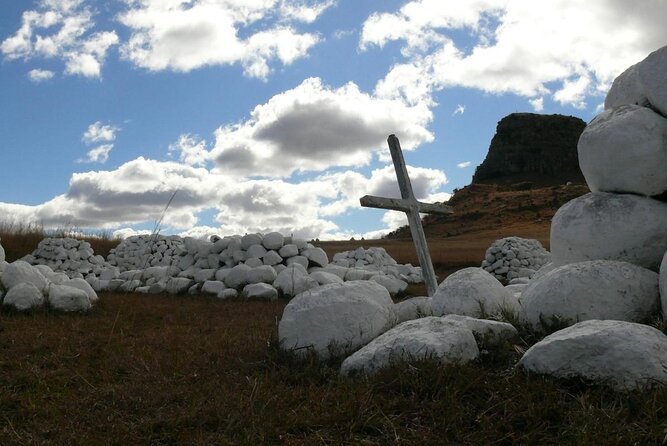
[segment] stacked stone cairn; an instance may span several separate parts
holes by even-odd
[[[511,283],[516,279],[523,279],[527,280],[531,277],[543,266],[551,261],[551,255],[542,245],[538,240],[515,237],[508,237],[496,241],[488,248],[481,266],[484,270],[490,273],[500,281],[504,283]],[[524,282],[522,280],[514,283]]]
[[[207,241],[189,237],[145,235],[129,237],[111,251],[105,262],[94,256],[88,243],[69,240],[44,240],[35,252],[25,258],[31,263],[52,265],[72,277],[84,277],[96,291],[180,294],[184,293],[214,295],[223,299],[239,297],[270,300],[283,296],[290,297],[320,285],[355,280],[371,280],[380,284],[393,296],[402,293],[409,283],[421,280],[421,269],[406,265],[399,265],[382,250],[363,250],[364,265],[350,267],[330,263],[325,252],[300,238],[284,236],[276,231],[265,234],[251,234],[212,238]],[[84,257],[90,263],[91,259],[99,260],[97,264],[80,263]]]
[[[660,316],[667,321],[667,131],[667,46],[622,73],[614,82],[606,98],[604,111],[587,126],[578,143],[579,164],[592,193],[567,202],[554,216],[551,229],[551,262],[506,287],[497,279],[498,269],[465,268],[444,279],[431,299],[419,297],[394,305],[385,290],[371,283],[350,282],[323,286],[298,295],[287,305],[279,325],[279,337],[283,347],[304,356],[309,350],[320,356],[349,355],[342,365],[340,374],[371,373],[390,363],[429,358],[445,363],[460,363],[477,359],[481,348],[491,348],[517,334],[512,325],[494,320],[509,313],[536,333],[557,330],[526,350],[518,365],[526,372],[564,378],[579,378],[600,382],[620,391],[667,384],[667,335],[648,324]],[[502,259],[492,251],[484,266],[491,267]],[[506,238],[494,244],[494,250],[508,243]],[[538,262],[548,261],[545,254]]]
[[[30,254],[20,259],[33,265],[46,265],[53,271],[66,274],[69,278],[83,278],[91,274],[98,275],[110,266],[102,255],[95,255],[90,243],[72,238],[47,238],[40,241],[37,248]]]
[[[67,274],[55,271],[45,264],[33,266],[21,259],[11,263],[6,262],[4,250],[0,244],[0,301],[4,307],[11,308],[17,311],[28,311],[47,306],[56,311],[73,312],[87,312],[99,298],[88,282],[79,277],[70,278]]]

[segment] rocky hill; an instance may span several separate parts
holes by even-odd
[[[586,125],[584,121],[576,117],[559,115],[544,115],[528,113],[514,113],[505,117],[498,123],[496,133],[492,140],[485,160],[476,170],[472,180],[473,184],[508,184],[529,181],[538,186],[549,186],[568,182],[583,183],[584,179],[578,165],[577,150],[577,142]]]
[[[519,225],[532,227],[548,236],[551,219],[560,206],[572,199],[589,192],[578,164],[577,142],[586,124],[579,118],[560,115],[542,115],[527,113],[514,113],[502,119],[498,124],[496,133],[492,140],[487,157],[477,168],[471,184],[455,192],[447,204],[454,208],[454,214],[441,216],[431,215],[424,217],[424,229],[428,237],[446,237],[496,228],[508,228]],[[410,232],[407,225],[389,234],[386,238],[395,239],[410,238]]]

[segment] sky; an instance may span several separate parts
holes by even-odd
[[[417,199],[430,202],[447,200],[453,190],[469,184],[475,167],[483,161],[499,120],[512,112],[560,113],[590,121],[599,111],[614,77],[667,43],[667,2],[663,0],[400,0],[0,0],[0,221],[130,235],[152,230],[163,215],[161,233],[198,236],[277,231],[312,239],[376,238],[406,222],[404,213],[360,208],[359,199],[362,195],[400,196],[385,139],[390,133],[399,136]]]

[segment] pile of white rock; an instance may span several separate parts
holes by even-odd
[[[25,256],[21,259],[32,265],[43,265],[48,266],[52,271],[64,273],[71,278],[83,278],[91,274],[98,275],[109,266],[102,255],[95,255],[90,243],[72,238],[45,238],[39,242],[38,247],[30,254]]]
[[[141,269],[154,266],[169,266],[178,264],[181,256],[187,254],[182,238],[178,236],[165,236],[157,234],[145,235],[132,236],[125,239],[115,248],[111,249],[107,258],[108,264],[118,267],[121,272],[125,271]]]
[[[485,268],[466,268],[451,275],[440,284],[433,298],[418,297],[395,305],[381,289],[370,290],[368,284],[352,283],[324,287],[296,296],[286,307],[278,331],[283,347],[302,355],[309,351],[316,355],[351,354],[343,363],[341,374],[357,372],[371,373],[389,363],[433,357],[444,363],[471,361],[477,357],[482,338],[508,339],[514,328],[487,320],[511,315],[537,332],[556,331],[531,347],[518,363],[526,372],[567,378],[574,377],[601,382],[621,391],[667,384],[667,335],[647,324],[661,315],[667,319],[667,167],[667,46],[655,52],[616,79],[605,101],[606,110],[591,122],[582,135],[578,147],[581,168],[592,193],[566,203],[553,218],[551,232],[552,261],[527,278],[513,278],[524,283],[505,286]],[[485,261],[489,267],[500,260],[495,253]]]
[[[523,278],[530,278],[543,266],[551,261],[551,255],[542,245],[538,240],[515,237],[508,237],[495,241],[487,250],[481,267],[502,282],[509,282],[514,279]]]
[[[354,250],[336,253],[333,258],[332,263],[343,267],[360,269],[373,272],[378,271],[409,283],[420,283],[423,281],[421,267],[415,267],[410,264],[400,264],[388,254],[384,248],[380,247],[371,247],[367,249],[360,247]]]
[[[84,312],[89,310],[99,298],[88,282],[80,278],[71,278],[61,272],[55,272],[49,267],[45,265],[33,266],[21,259],[11,263],[5,262],[5,251],[0,244],[0,301],[4,307],[12,308],[17,311],[28,311],[48,305],[52,310],[68,312]]]
[[[393,296],[402,293],[408,287],[408,281],[417,281],[421,276],[421,270],[408,265],[399,265],[387,255],[373,249],[367,250],[370,259],[381,257],[383,264],[367,264],[351,267],[330,263],[326,252],[303,239],[272,232],[265,234],[251,234],[221,237],[212,237],[209,241],[187,237],[183,238],[177,237],[133,236],[124,241],[109,254],[108,260],[111,267],[86,277],[95,290],[145,293],[198,294],[214,295],[223,299],[239,297],[270,300],[283,296],[290,297],[317,286],[355,280],[371,280],[380,284]]]

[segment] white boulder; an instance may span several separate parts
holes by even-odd
[[[6,260],[6,256],[5,251],[1,244],[0,245],[0,262],[4,262]]]
[[[44,304],[44,298],[41,291],[32,283],[24,282],[26,283],[20,283],[12,287],[6,294],[2,303],[4,306],[11,307],[19,311],[27,311],[35,308],[40,307]]]
[[[78,288],[86,293],[91,303],[94,303],[99,299],[96,293],[90,284],[83,279],[79,278],[73,278],[62,284],[71,287]]]
[[[639,80],[638,71],[639,64],[635,64],[627,69],[614,80],[611,87],[606,96],[604,106],[605,110],[607,110],[625,105],[636,105],[646,107],[650,104],[644,92]]]
[[[182,294],[188,291],[194,283],[191,279],[184,277],[172,277],[168,279],[165,287],[165,291],[170,294]]]
[[[308,290],[319,286],[318,282],[309,276],[305,269],[299,264],[294,264],[289,266],[278,274],[272,285],[286,296],[295,296]]]
[[[221,281],[217,281],[207,281],[202,285],[201,292],[207,294],[217,295],[223,290],[227,288],[225,284]]]
[[[21,283],[30,283],[36,286],[37,289],[44,293],[48,285],[48,281],[40,271],[26,262],[21,260],[14,261],[6,266],[0,279],[2,281],[2,285],[8,290]]]
[[[287,258],[296,256],[299,254],[299,250],[297,246],[294,244],[287,244],[283,246],[283,247],[279,249],[278,254],[283,258]]]
[[[638,64],[638,77],[643,91],[653,108],[663,115],[667,117],[667,78],[664,76],[667,71],[667,45],[653,52]]]
[[[627,194],[591,193],[572,200],[561,207],[552,219],[550,245],[553,263],[557,266],[584,261],[601,259],[625,261],[657,271],[662,257],[667,249],[667,203],[649,198]]]
[[[479,350],[471,330],[459,323],[450,321],[437,317],[427,317],[405,322],[384,333],[350,356],[343,362],[340,373],[345,376],[357,372],[371,374],[386,366],[396,362],[416,361],[428,359],[434,359],[444,364],[453,363],[464,363],[476,359],[479,355]]]
[[[266,283],[255,283],[246,285],[243,290],[243,295],[248,299],[252,299],[265,300],[272,301],[278,299],[278,291],[272,286]]]
[[[230,288],[238,289],[241,288],[247,284],[247,273],[251,270],[250,266],[244,264],[240,264],[233,267],[229,272],[224,279],[224,283]]]
[[[528,323],[538,330],[556,320],[572,324],[583,320],[600,319],[609,319],[636,322],[644,321],[657,313],[659,304],[658,275],[653,271],[625,262],[600,260],[576,263],[562,266],[531,282],[522,295],[523,316]]]
[[[388,275],[376,275],[369,279],[378,283],[387,289],[391,296],[395,296],[406,291],[408,283],[404,281]]]
[[[326,285],[332,283],[341,283],[344,281],[340,277],[335,274],[322,270],[320,271],[315,271],[310,273],[310,277],[318,282],[319,285]]]
[[[504,311],[516,312],[518,303],[514,295],[503,287],[497,279],[481,268],[470,267],[460,270],[449,276],[441,283],[433,297],[432,304],[433,313],[437,316],[449,314],[458,314],[477,318],[497,315]]]
[[[484,345],[495,345],[505,341],[513,339],[518,336],[518,332],[516,328],[509,323],[491,320],[479,319],[461,315],[451,314],[443,317],[444,320],[458,323],[464,325],[472,332],[479,344]]]
[[[579,165],[589,187],[592,192],[632,193],[647,196],[659,195],[667,190],[667,119],[648,108],[632,105],[627,105],[605,111],[596,117],[585,129],[581,135],[578,144]]]
[[[310,263],[320,267],[325,267],[329,262],[326,252],[321,248],[311,248],[303,251],[302,254],[304,256],[308,259]]]
[[[251,284],[263,283],[272,284],[275,280],[277,278],[277,274],[275,270],[272,266],[263,265],[255,268],[250,269],[246,274],[246,283]]]
[[[247,234],[242,237],[240,241],[242,249],[247,251],[252,245],[262,245],[263,237],[259,234]]]
[[[284,236],[278,232],[271,232],[264,235],[262,243],[264,247],[268,250],[278,250],[282,248],[284,243]]]
[[[431,304],[432,299],[429,297],[412,297],[414,298],[407,299],[397,303],[394,306],[397,316],[397,322],[400,323],[410,320],[412,320],[433,315]]]
[[[49,293],[48,302],[51,308],[55,310],[67,312],[82,312],[90,310],[92,306],[89,298],[86,292],[77,288],[72,287],[65,285],[51,285],[49,288]]]
[[[331,284],[315,288],[298,295],[287,304],[279,325],[279,338],[283,348],[291,350],[302,356],[311,351],[321,357],[353,351],[392,327],[396,321],[393,303],[386,289],[378,284],[370,281],[354,281],[337,284]]]
[[[554,376],[560,378],[571,378],[575,377],[604,382],[617,390],[629,390],[659,383],[667,384],[667,336],[655,328],[646,325],[612,320],[588,320],[551,334],[530,348],[520,360],[519,365],[531,373]]]

